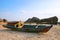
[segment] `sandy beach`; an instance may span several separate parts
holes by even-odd
[[[24,32],[12,31],[6,28],[4,28],[1,24],[0,26],[0,40],[60,40],[60,25],[55,25],[48,31],[50,32],[44,33],[30,33]]]

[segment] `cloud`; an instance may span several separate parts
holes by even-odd
[[[50,9],[46,10],[46,13],[51,13],[55,14],[60,13],[60,8],[52,8],[54,9]]]
[[[24,13],[23,14],[27,12],[25,10],[21,10],[20,13]]]
[[[60,8],[49,8],[51,9],[39,10],[22,10],[19,12],[14,13],[8,12],[1,12],[0,16],[1,15],[0,17],[7,18],[9,20],[23,20],[24,21],[28,19],[29,18],[33,17],[37,17],[41,19],[46,18],[52,17],[53,16],[57,16],[59,19],[60,21]]]
[[[48,18],[53,16],[57,16],[59,19],[60,21],[60,8],[49,8],[51,9],[39,10],[29,10],[31,11],[25,10],[23,10],[20,12],[24,14],[20,15],[25,19],[30,18],[35,16],[36,17],[40,18],[40,19],[44,18]]]
[[[55,16],[59,16],[60,14],[60,8],[58,8],[54,7],[56,8],[52,8],[41,10],[28,10],[30,11],[26,10],[22,10],[19,12],[21,16],[23,15],[24,15],[28,16],[28,15],[32,16],[35,15],[36,16],[41,15],[39,16],[43,15],[41,16],[45,15],[52,16],[50,15]],[[21,14],[22,14],[22,15],[21,15]]]

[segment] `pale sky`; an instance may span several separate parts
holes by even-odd
[[[41,19],[45,18],[54,17],[52,16],[57,16],[59,19],[60,22],[60,0],[0,0],[0,18],[4,18],[10,21],[15,21],[20,20],[24,21],[28,19],[28,18],[37,17]]]

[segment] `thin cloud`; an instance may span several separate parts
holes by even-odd
[[[24,19],[26,19],[34,16],[40,18],[46,18],[54,16],[57,16],[59,19],[60,21],[60,8],[50,8],[52,9],[41,10],[43,11],[39,10],[29,10],[31,11],[25,10],[27,11],[23,10],[20,12],[24,13],[20,16],[23,16]]]
[[[20,13],[25,14],[23,13],[28,13],[24,10],[21,10]]]

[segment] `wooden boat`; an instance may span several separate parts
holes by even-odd
[[[3,26],[12,30],[22,31],[27,32],[38,32],[39,33],[40,32],[45,33],[49,31],[53,25],[49,24],[23,24],[20,22],[8,22],[8,24],[7,25],[3,25]]]

